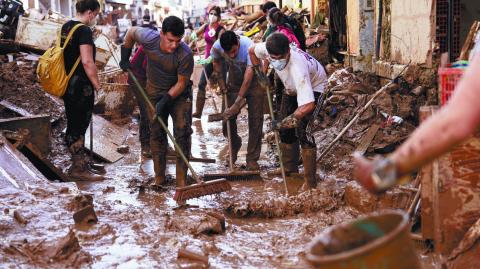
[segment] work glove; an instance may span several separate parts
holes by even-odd
[[[279,129],[279,122],[277,120],[273,119],[272,121],[271,119],[270,128],[269,132],[274,132],[279,131],[280,127]]]
[[[235,101],[233,105],[226,109],[223,114],[224,121],[228,120],[238,114],[243,106],[246,104],[246,99],[243,97],[238,96]]]
[[[173,99],[168,93],[169,92],[163,92],[160,96],[160,97],[157,103],[156,104],[156,112],[157,116],[161,117],[165,116],[168,111],[168,109],[171,104]]]
[[[299,126],[299,122],[301,122],[296,118],[295,117],[293,113],[291,114],[283,119],[283,120],[276,124],[275,128],[279,129],[289,129],[296,128]]]
[[[213,58],[214,57],[210,56],[206,59],[200,59],[196,61],[196,64],[201,65],[206,65],[212,63],[213,59]]]
[[[191,35],[190,36],[191,41],[197,41],[198,39],[196,32],[197,31],[192,31]]]
[[[121,48],[121,60],[119,64],[120,68],[124,71],[127,71],[127,69],[130,69],[130,57],[132,52],[132,48],[127,48],[122,45]]]

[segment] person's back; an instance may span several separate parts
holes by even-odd
[[[93,60],[95,60],[96,48],[94,43],[91,29],[87,25],[82,25],[73,34],[71,39],[65,48],[64,53],[64,62],[67,75],[73,67],[76,61],[80,55],[80,45],[91,45],[93,49]],[[61,30],[61,45],[63,46],[66,39],[69,33],[73,27],[81,22],[75,20],[71,20],[62,25]],[[79,64],[75,70],[74,75],[87,83],[91,83],[90,82],[85,72],[83,65]]]

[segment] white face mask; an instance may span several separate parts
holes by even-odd
[[[287,59],[278,59],[280,60],[272,59],[270,57],[270,63],[273,68],[278,71],[280,71],[284,69],[286,67],[287,63]]]
[[[218,17],[215,15],[210,14],[208,17],[208,19],[210,23],[214,23],[218,21]]]

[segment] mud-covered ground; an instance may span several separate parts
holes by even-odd
[[[178,208],[172,198],[175,191],[174,181],[170,180],[165,190],[150,188],[153,173],[151,160],[143,160],[139,157],[138,120],[133,116],[123,127],[131,130],[126,142],[131,150],[121,160],[113,164],[106,164],[107,179],[101,182],[81,183],[28,183],[22,191],[11,187],[4,187],[0,196],[0,253],[0,264],[5,268],[26,267],[54,267],[137,268],[202,268],[203,264],[183,259],[177,259],[178,250],[184,248],[207,256],[211,267],[216,268],[304,268],[308,266],[304,258],[307,244],[326,227],[352,219],[359,215],[358,211],[346,205],[345,190],[351,176],[350,152],[355,148],[351,142],[345,142],[335,149],[327,161],[321,162],[317,171],[322,181],[316,190],[296,195],[303,179],[292,177],[287,180],[291,197],[285,198],[282,178],[269,178],[266,172],[276,167],[270,160],[275,159],[269,138],[265,137],[260,161],[262,180],[232,182],[232,191],[218,195],[189,200],[190,208]],[[228,145],[222,135],[220,123],[207,123],[207,115],[214,112],[208,99],[203,119],[193,121],[192,154],[196,157],[216,158],[216,164],[191,163],[198,173],[209,173],[227,171],[224,160]],[[44,102],[46,95],[36,86],[33,78],[25,86],[14,88],[8,86],[9,71],[1,71],[1,97],[36,114],[34,102]],[[49,157],[59,168],[66,170],[69,164],[67,152],[62,144],[61,133],[65,123],[61,105],[53,105],[52,101],[45,101],[53,107],[46,106],[57,119],[53,124],[52,153]],[[76,208],[75,201],[81,193],[93,195],[93,203],[99,223],[83,226],[75,225],[72,216]],[[320,152],[343,124],[342,111],[336,110],[339,116],[332,117],[332,122],[341,121],[336,128],[333,123],[316,137]],[[245,113],[239,119],[239,129],[244,143],[239,154],[238,166],[245,163],[247,132],[247,121]],[[14,209],[20,210],[27,223],[17,221],[12,214]],[[174,162],[169,162],[167,173],[174,175],[175,167]],[[62,244],[62,238],[68,235],[72,244]],[[12,73],[27,72],[21,68],[12,67]],[[373,199],[364,203],[376,203],[379,199]],[[35,94],[23,94],[27,91]]]

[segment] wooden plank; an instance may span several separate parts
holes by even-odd
[[[364,136],[360,139],[359,144],[356,149],[357,150],[354,151],[359,152],[363,155],[367,150],[375,136],[378,131],[380,127],[380,125],[378,124],[373,124],[368,130]]]
[[[479,30],[480,24],[480,22],[478,21],[474,21],[471,27],[468,35],[462,48],[461,53],[459,59],[462,60],[468,60],[470,50],[472,49],[475,42],[474,41],[476,35]]]
[[[115,125],[101,117],[97,115],[93,115],[93,150],[94,154],[103,160],[112,163],[117,161],[121,159],[124,155],[117,152],[117,148],[125,142],[129,132],[128,130],[119,126]],[[90,127],[86,130],[85,141],[85,147],[88,151],[90,148]]]
[[[214,159],[208,158],[194,157],[190,157],[189,160],[191,162],[209,163],[216,163],[216,160]],[[172,161],[177,159],[176,155],[167,155],[167,160]]]

